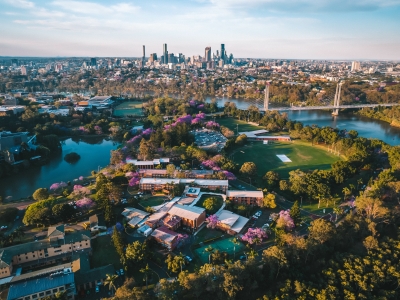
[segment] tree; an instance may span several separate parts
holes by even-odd
[[[64,204],[57,204],[52,207],[52,212],[53,216],[60,220],[64,221],[64,222],[70,219],[75,213],[73,206],[66,203],[62,203]]]
[[[167,174],[169,177],[173,177],[175,173],[175,171],[176,169],[174,164],[168,164],[166,167]]]
[[[105,287],[106,286],[108,285],[109,289],[110,289],[112,294],[113,294],[113,291],[116,290],[115,282],[118,277],[118,275],[110,274],[106,274],[107,277],[106,278],[104,282]]]
[[[39,188],[34,192],[32,196],[33,196],[34,200],[39,201],[48,199],[49,195],[47,188]]]
[[[266,208],[270,208],[272,209],[277,207],[275,200],[276,198],[274,194],[270,193],[264,195],[262,206],[262,207]]]
[[[211,198],[207,198],[203,203],[203,206],[207,211],[211,212],[215,210],[217,206],[218,202],[218,199],[215,197],[209,197]]]
[[[270,271],[274,270],[275,268],[271,267],[275,265],[277,270],[276,274],[276,278],[277,278],[281,269],[282,268],[287,266],[288,264],[288,260],[283,250],[282,250],[276,246],[273,246],[263,251],[263,260],[267,265],[271,266]]]
[[[255,163],[253,162],[245,162],[241,167],[239,172],[244,176],[252,177],[257,176],[257,167]]]
[[[8,207],[8,208],[1,210],[0,211],[0,220],[1,220],[5,223],[10,223],[13,221],[14,221],[17,216],[19,211],[18,208],[14,207]]]
[[[211,262],[218,265],[223,264],[228,258],[228,253],[223,251],[215,250],[211,255]]]
[[[148,276],[152,271],[149,267],[147,263],[146,266],[147,267],[140,269],[140,272],[144,274],[146,283],[146,291],[148,288]]]
[[[125,246],[122,236],[115,226],[113,228],[113,233],[111,237],[112,239],[112,241],[117,253],[118,253],[122,261],[125,257],[124,246]]]
[[[146,242],[145,242],[136,241],[131,244],[128,245],[126,251],[126,258],[136,263],[141,263],[147,258],[149,254],[148,251],[148,247]]]
[[[372,222],[379,222],[383,221],[388,217],[389,211],[385,206],[384,208],[383,202],[379,199],[363,196],[359,197],[356,198],[355,205],[358,213],[364,216],[368,221]]]
[[[320,244],[322,244],[326,242],[334,236],[336,232],[336,229],[334,225],[330,222],[323,219],[318,219],[312,222],[311,221],[311,226],[309,228],[309,239],[317,242]]]
[[[262,178],[266,180],[268,185],[270,186],[274,186],[280,179],[279,174],[277,172],[273,171],[268,171],[264,176],[264,177]]]
[[[278,228],[283,229],[287,231],[291,231],[295,226],[295,224],[293,220],[290,215],[290,211],[288,210],[283,210],[279,212],[279,217],[276,223],[276,228]]]
[[[173,256],[170,253],[167,257],[166,261],[165,261],[169,270],[174,273],[176,273],[180,270],[181,273],[183,265],[185,265],[185,259],[183,254],[181,252],[179,255]]]
[[[212,214],[214,215],[210,215],[207,219],[206,217],[207,227],[208,228],[215,229],[218,225],[220,223],[217,215],[216,214]]]
[[[296,227],[300,225],[301,221],[301,212],[299,206],[298,201],[296,200],[290,210],[290,216],[293,220],[294,223]]]
[[[261,244],[262,240],[268,238],[268,237],[266,233],[263,229],[259,228],[249,228],[247,232],[242,236],[242,240],[249,243],[250,245],[255,244]]]
[[[168,300],[179,299],[178,293],[180,289],[181,288],[178,280],[174,280],[162,278],[159,282],[155,288],[155,295],[156,293],[158,299],[164,300]],[[179,277],[180,276],[185,273],[180,273]],[[192,290],[189,291],[192,292]]]

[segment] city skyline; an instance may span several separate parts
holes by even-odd
[[[183,4],[176,0],[167,2],[157,1],[119,1],[111,3],[107,1],[79,1],[56,0],[52,2],[20,0],[0,0],[0,4],[2,8],[0,24],[3,29],[0,45],[0,56],[123,57],[142,57],[143,45],[146,45],[148,56],[152,53],[156,53],[161,57],[164,43],[168,44],[168,53],[203,56],[205,47],[210,46],[214,54],[221,44],[227,45],[227,55],[234,53],[235,57],[252,58],[329,59],[336,60],[399,60],[400,38],[396,31],[399,27],[400,1],[381,0],[377,1],[359,0],[348,3],[344,1],[318,1],[304,0],[299,5],[297,1],[253,0],[191,1]]]

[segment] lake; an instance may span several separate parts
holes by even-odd
[[[32,166],[26,170],[22,170],[17,174],[5,178],[1,178],[0,190],[0,194],[5,201],[20,199],[31,195],[38,188],[42,187],[49,188],[52,183],[64,181],[72,181],[80,176],[89,176],[92,170],[97,170],[108,165],[110,161],[110,151],[114,150],[118,147],[119,143],[102,137],[74,137],[62,141],[62,152],[53,156],[48,163],[42,166]],[[81,157],[77,162],[72,164],[68,163],[64,160],[64,156],[72,152],[78,153]]]

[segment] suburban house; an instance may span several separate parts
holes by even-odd
[[[219,213],[218,218],[219,222],[217,226],[220,229],[225,231],[229,234],[233,235],[238,234],[242,230],[249,220],[249,219],[236,214],[230,211],[224,210],[223,210]]]
[[[262,204],[263,198],[264,196],[262,191],[248,191],[232,190],[228,190],[226,193],[227,200],[240,204],[255,205],[261,206]]]
[[[169,229],[164,226],[163,226],[154,230],[151,235],[156,241],[164,246],[170,250],[174,250],[178,242],[178,238],[179,234]]]
[[[103,215],[97,215],[97,214],[89,217],[90,228],[90,232],[91,231],[107,230],[107,229]]]
[[[34,265],[38,266],[43,265],[54,264],[57,259],[65,259],[67,255],[72,253],[74,251],[91,251],[91,236],[90,231],[80,231],[66,234],[64,230],[64,225],[48,227],[48,233],[46,239],[8,247],[0,249],[0,278],[12,276],[14,266],[21,266],[25,264]]]
[[[194,232],[205,222],[206,216],[206,209],[194,206],[187,206],[178,204],[174,204],[168,212],[169,216],[175,216],[181,218],[180,223],[184,229],[189,231]]]
[[[154,191],[166,189],[167,190],[172,190],[174,184],[182,184],[206,189],[214,191],[217,190],[221,190],[222,192],[226,192],[228,188],[228,180],[222,180],[200,179],[190,179],[168,178],[141,178],[139,185],[139,188],[143,191]]]
[[[128,223],[131,227],[135,227],[149,215],[150,214],[146,212],[141,210],[129,207],[126,207],[122,213],[121,213],[125,218],[128,222]]]
[[[248,140],[251,141],[291,141],[291,140],[290,136],[280,136],[264,135],[269,132],[268,131],[263,129],[259,130],[258,130],[246,132],[239,132],[240,135],[244,134],[245,135],[246,135]]]
[[[58,292],[62,292],[66,291],[67,299],[71,300],[75,299],[74,296],[75,292],[74,273],[66,273],[68,274],[60,273],[62,274],[50,275],[50,277],[45,277],[27,280],[25,281],[10,285],[7,300],[23,300],[40,299],[46,297],[50,297],[54,295]]]

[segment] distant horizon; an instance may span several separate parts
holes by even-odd
[[[302,60],[300,61],[312,60],[323,61],[321,60],[332,61],[337,61],[350,62],[354,61],[365,62],[383,61],[388,62],[396,62],[400,63],[400,59],[343,59],[321,58],[289,58],[279,57],[275,58],[271,57],[272,58],[250,57],[234,57],[234,59],[245,59],[268,60]],[[0,55],[0,59],[26,58],[40,59],[47,58],[53,59],[64,58],[82,58],[80,59],[89,58],[87,59],[94,58],[109,58],[107,59],[116,58],[139,59],[143,56],[18,56]],[[149,56],[145,56],[145,58],[149,59]],[[190,57],[189,55],[185,57]]]
[[[400,35],[397,30],[400,26],[400,0],[248,0],[194,0],[188,1],[170,0],[166,1],[158,0],[141,1],[137,0],[79,0],[1,0],[0,25],[2,29],[2,36],[0,40],[0,55],[23,57],[141,57],[142,45],[146,45],[146,53],[162,53],[162,46],[166,41],[169,53],[204,56],[204,48],[210,45],[214,54],[223,42],[227,53],[239,58],[289,57],[293,59],[336,60],[400,60]]]

